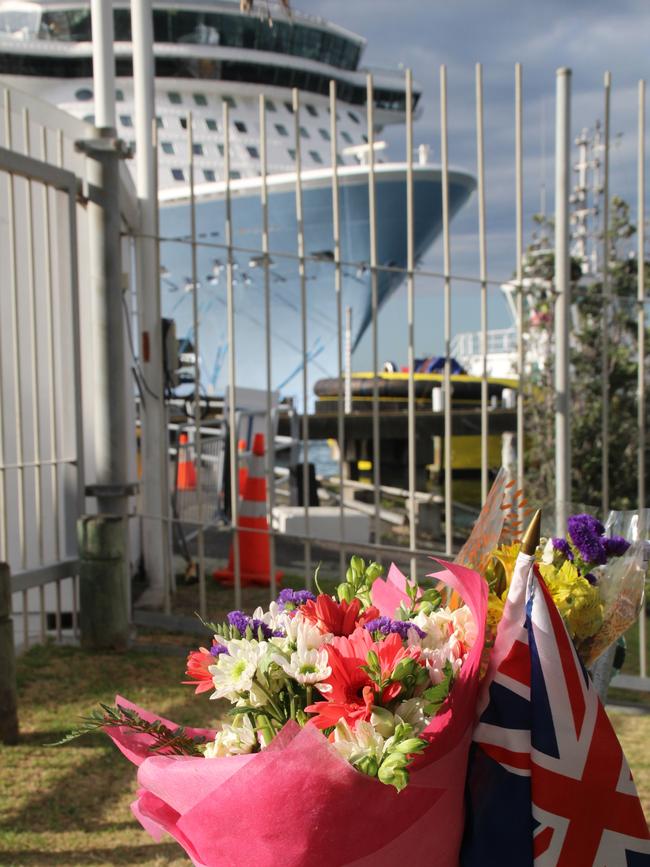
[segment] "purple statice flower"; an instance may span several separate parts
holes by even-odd
[[[420,638],[424,638],[425,634],[417,625],[410,621],[404,621],[394,620],[389,617],[381,616],[365,623],[365,629],[372,633],[377,632],[387,636],[392,633],[397,633],[404,641],[408,636],[409,629],[414,629]]]
[[[285,632],[279,629],[273,630],[270,626],[259,619],[254,619],[247,615],[241,611],[232,611],[226,616],[230,625],[238,630],[240,635],[244,636],[248,627],[250,627],[254,636],[258,636],[258,630],[261,629],[262,637],[267,640],[273,637],[285,637]]]
[[[219,656],[219,655],[224,653],[228,653],[227,647],[225,645],[218,643],[214,643],[210,649],[210,654],[215,657]]]
[[[559,553],[569,561],[573,561],[574,557],[573,552],[567,540],[563,538],[554,537],[556,538],[552,538],[552,543],[553,549]]]
[[[233,627],[237,629],[242,636],[244,634],[250,622],[251,618],[242,611],[237,610],[235,611],[231,611],[227,616],[228,623]]]
[[[597,585],[598,581],[596,577],[593,573],[589,573],[584,576],[587,581],[593,586]]]
[[[618,557],[623,555],[627,551],[631,544],[623,537],[615,534],[614,536],[604,539],[604,546],[607,557]]]
[[[596,565],[606,564],[607,556],[603,542],[604,527],[600,521],[588,514],[580,514],[569,517],[568,522],[568,531],[570,538],[584,562]]]
[[[282,609],[289,607],[290,610],[304,604],[308,601],[315,601],[316,598],[314,594],[307,590],[294,590],[290,588],[285,588],[279,593],[277,600],[278,606]]]

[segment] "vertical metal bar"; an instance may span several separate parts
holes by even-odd
[[[609,511],[610,488],[609,481],[609,451],[610,429],[609,403],[610,395],[609,372],[609,317],[611,306],[609,272],[609,167],[611,74],[607,70],[604,77],[603,183],[603,238],[602,261],[602,287],[603,293],[601,335],[601,359],[602,363],[601,382],[602,390],[601,394],[602,408],[601,413],[602,435],[601,467],[602,485],[602,512],[605,519]]]
[[[39,386],[40,354],[36,323],[36,318],[38,307],[36,293],[36,257],[34,233],[34,206],[33,185],[31,179],[27,179],[27,208],[26,231],[28,255],[27,260],[28,290],[24,295],[28,313],[30,354],[30,387],[32,398],[32,417],[34,457],[33,477],[34,485],[34,494],[32,522],[36,525],[38,536],[38,562],[42,565],[44,561],[42,469],[42,461],[39,413],[40,390]],[[30,120],[29,111],[25,108],[23,112],[23,128],[24,148],[27,156],[32,156]]]
[[[61,579],[57,579],[55,583],[55,616],[56,640],[60,643],[62,639],[62,629],[61,606]]]
[[[28,620],[29,614],[29,590],[22,590],[22,616],[23,638],[24,650],[26,651],[29,647],[29,624]]]
[[[515,151],[516,243],[516,279],[517,297],[516,304],[517,326],[517,362],[518,382],[516,412],[517,438],[517,488],[523,491],[525,482],[525,438],[524,417],[525,359],[524,330],[525,326],[525,303],[523,287],[523,244],[523,125],[522,66],[518,62],[515,66]]]
[[[305,526],[305,586],[310,587],[312,582],[311,569],[311,550],[309,508],[309,474],[308,470],[309,456],[308,380],[307,305],[304,224],[301,167],[300,118],[300,102],[298,89],[293,87],[292,96],[296,158],[296,173],[295,190],[298,256],[301,297],[303,366],[302,373],[302,396],[303,400],[302,417],[303,463],[303,491]]]
[[[7,488],[7,474],[4,468],[7,461],[5,453],[6,445],[6,431],[8,423],[8,408],[0,399],[0,526],[0,561],[5,562],[9,560],[8,547],[8,530],[6,516]],[[9,125],[11,121],[9,110],[9,93],[7,89],[3,89],[3,105],[7,110],[5,118],[5,146],[10,147],[10,134]],[[4,385],[4,367],[2,353],[0,350],[0,391]],[[7,175],[7,184],[11,188],[12,180],[11,175]]]
[[[45,602],[45,587],[42,583],[38,588],[39,602],[40,628],[40,639],[42,644],[45,644],[46,640],[46,625]]]
[[[17,480],[17,493],[18,541],[20,553],[20,562],[22,569],[26,569],[27,557],[25,533],[28,517],[26,512],[24,456],[23,389],[18,310],[18,261],[15,201],[15,178],[10,173],[8,181],[8,198],[7,203],[9,219],[9,269],[11,284],[10,296],[11,318],[14,346],[12,373],[16,410],[14,420],[16,448]],[[10,92],[5,90],[5,126],[7,148],[12,149],[12,122]]]
[[[482,64],[476,63],[476,107],[477,153],[478,206],[480,276],[481,286],[480,292],[481,322],[481,345],[482,359],[481,382],[481,498],[484,503],[488,493],[488,372],[487,368],[488,314],[487,283],[487,255],[486,232],[485,197],[483,95]]]
[[[346,415],[352,412],[351,374],[352,335],[352,308],[348,304],[345,311],[345,405],[345,411]]]
[[[339,511],[339,534],[340,538],[339,565],[341,577],[345,571],[345,518],[344,455],[345,443],[343,365],[343,316],[340,215],[337,127],[337,104],[336,81],[331,79],[329,87],[330,130],[332,178],[332,220],[334,252],[337,329],[337,362],[338,378],[337,407],[337,433],[339,456],[339,476],[340,488]]]
[[[372,394],[373,482],[374,518],[374,544],[381,544],[381,521],[380,517],[381,495],[381,476],[380,472],[381,450],[379,418],[379,377],[378,340],[378,298],[376,196],[374,143],[374,90],[372,73],[368,73],[366,78],[367,92],[368,181],[369,243],[369,248],[371,287],[371,332],[373,383]]]
[[[415,258],[414,227],[415,223],[414,204],[413,141],[413,97],[412,70],[408,67],[405,72],[406,130],[406,206],[407,228],[407,339],[408,343],[407,354],[408,380],[407,403],[407,447],[409,506],[408,510],[409,522],[409,546],[412,552],[417,548],[417,538],[415,496],[416,485],[415,416],[415,351],[414,347],[415,331],[414,321],[415,317],[415,280],[414,276]],[[416,559],[413,554],[410,559],[410,574],[413,581],[417,576],[417,564]]]
[[[638,156],[637,179],[637,293],[638,327],[637,337],[638,347],[638,395],[637,416],[638,438],[638,509],[646,508],[646,485],[645,481],[646,467],[645,451],[646,447],[646,390],[645,379],[646,325],[645,268],[645,114],[645,80],[640,80],[638,86]],[[643,608],[639,620],[639,642],[640,676],[647,677],[646,620]]]
[[[449,193],[448,135],[447,86],[447,68],[443,64],[440,69],[441,129],[442,197],[444,266],[444,326],[445,360],[443,388],[444,388],[444,454],[445,482],[444,489],[445,511],[445,550],[448,555],[452,554],[453,540],[452,469],[452,423],[451,400],[451,260],[450,237]]]
[[[227,252],[226,276],[227,280],[227,319],[229,372],[229,428],[231,512],[234,577],[234,594],[235,608],[241,608],[241,575],[240,538],[238,525],[239,515],[238,444],[236,393],[235,314],[233,268],[233,248],[232,207],[230,183],[230,150],[229,105],[224,99],[223,107],[224,163],[225,185],[225,237]]]
[[[72,579],[73,608],[72,615],[73,636],[75,640],[79,638],[79,585],[78,587],[79,578],[75,575]]]
[[[55,300],[54,291],[50,201],[50,191],[44,185],[43,189],[44,239],[44,247],[46,259],[45,282],[46,348],[48,362],[48,383],[50,451],[53,459],[51,467],[51,477],[52,491],[50,507],[54,524],[54,534],[55,542],[54,553],[55,559],[59,561],[61,554],[60,539],[59,464],[58,421],[57,417],[58,397],[58,384],[56,375],[56,357],[55,353],[56,333],[54,319]],[[43,161],[48,162],[48,152],[46,128],[42,126],[41,131],[41,149]]]
[[[93,37],[93,71],[95,126],[99,128],[115,127],[115,70],[113,13],[112,4],[99,0],[91,0],[91,14]]]
[[[269,525],[270,571],[270,597],[273,601],[277,594],[275,560],[276,556],[275,535],[273,527],[273,515],[275,504],[275,430],[273,422],[272,389],[272,336],[271,319],[272,313],[270,279],[270,254],[268,178],[266,99],[263,93],[259,95],[260,150],[261,188],[262,228],[262,250],[264,262],[265,341],[266,355],[266,405],[267,427],[266,466]]]
[[[569,191],[571,167],[570,150],[570,109],[571,69],[559,68],[556,75],[556,129],[555,152],[555,348],[556,355],[555,376],[555,442],[556,512],[556,535],[564,535],[566,529],[567,509],[571,496],[570,468],[571,464],[569,377],[570,264],[569,259]]]
[[[199,319],[198,313],[199,305],[198,294],[199,290],[197,250],[196,212],[193,131],[193,119],[191,111],[187,117],[187,135],[189,159],[190,206],[191,256],[192,284],[192,306],[194,341],[194,418],[195,426],[194,447],[196,459],[196,484],[198,516],[197,550],[198,564],[199,609],[202,618],[207,618],[207,602],[205,572],[205,558],[202,479],[203,474],[202,461],[201,410],[200,385],[201,379],[200,362]]]

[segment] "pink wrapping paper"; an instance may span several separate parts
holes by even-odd
[[[463,826],[463,790],[478,687],[479,663],[484,637],[487,588],[480,575],[460,566],[447,564],[449,571],[435,576],[456,589],[472,610],[479,634],[447,701],[425,732],[431,744],[412,767],[410,784],[401,792],[362,774],[346,762],[314,726],[299,727],[290,721],[266,750],[256,754],[212,759],[147,755],[147,738],[112,729],[107,732],[129,759],[138,765],[138,797],[132,808],[141,825],[157,840],[165,830],[180,843],[196,867],[240,867],[251,864],[267,867],[391,867],[400,862],[443,867],[456,867]],[[386,581],[375,582],[372,600],[382,613],[392,616],[404,596],[405,578],[393,566]],[[193,730],[214,737],[209,730]]]

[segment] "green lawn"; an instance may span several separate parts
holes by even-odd
[[[180,686],[184,669],[182,656],[131,651],[125,655],[88,654],[75,647],[34,647],[18,661],[22,740],[18,747],[0,747],[0,864],[4,867],[40,867],[44,865],[130,865],[143,867],[187,865],[184,854],[173,841],[155,844],[135,821],[128,807],[135,793],[135,769],[120,755],[105,736],[93,735],[56,749],[46,746],[72,727],[76,720],[99,701],[110,702],[118,691],[143,706],[158,711],[179,722],[210,725],[218,708],[203,695],[195,697],[191,687]],[[646,815],[650,815],[650,760],[645,746],[650,742],[650,715],[615,711],[611,715],[630,761],[644,804]]]

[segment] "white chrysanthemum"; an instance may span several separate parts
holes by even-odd
[[[452,612],[445,608],[441,608],[429,614],[420,611],[412,621],[425,633],[424,637],[409,635],[408,641],[410,645],[420,646],[426,659],[427,652],[437,650],[446,642],[453,630]]]
[[[226,643],[228,653],[220,654],[215,665],[209,666],[208,670],[212,677],[215,690],[211,698],[226,698],[234,702],[240,697],[242,693],[247,693],[251,690],[259,661],[268,648],[268,643],[245,639],[234,639]]]
[[[370,756],[380,761],[384,748],[385,740],[376,730],[371,723],[363,720],[357,721],[353,730],[343,718],[335,727],[333,745],[342,757],[349,762],[353,763],[366,756]]]
[[[236,717],[232,725],[224,724],[216,736],[214,742],[207,744],[204,750],[205,758],[213,758],[251,753],[257,745],[257,734],[248,716]]]
[[[315,624],[308,620],[299,612],[292,615],[288,612],[284,612],[278,620],[278,628],[285,630],[288,641],[295,645],[298,651],[317,649],[330,640],[330,636],[322,633]]]
[[[424,709],[426,705],[426,701],[420,697],[415,697],[401,702],[396,709],[396,715],[403,722],[412,726],[414,731],[414,735],[419,735],[426,727],[429,721],[429,717],[425,713]]]
[[[277,629],[280,625],[279,621],[283,614],[276,601],[272,601],[269,606],[269,609],[266,611],[260,607],[256,608],[252,615],[252,619],[261,621],[272,629]]]
[[[309,685],[316,685],[320,692],[330,691],[331,686],[321,683],[331,675],[331,669],[328,663],[328,658],[325,650],[309,649],[293,651],[289,660],[278,655],[275,659],[288,676],[302,684]]]
[[[452,612],[452,620],[454,631],[454,636],[467,648],[472,647],[476,641],[477,635],[476,623],[468,606],[464,605]]]

